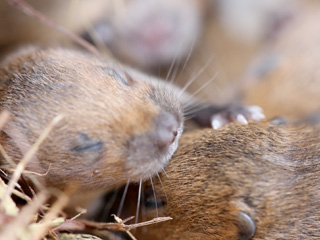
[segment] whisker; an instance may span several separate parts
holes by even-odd
[[[185,116],[184,121],[187,121],[195,117],[195,115],[190,115],[192,116],[186,117]]]
[[[182,105],[184,113],[185,112],[187,112],[198,107],[202,104],[200,100],[198,99],[192,98],[188,98],[190,99],[186,99],[186,101],[182,103],[184,105]]]
[[[194,106],[190,108],[186,111],[184,111],[184,116],[187,117],[187,116],[195,113],[210,106],[210,104],[208,103],[199,103],[199,104]]]
[[[117,213],[117,217],[118,216],[120,217],[123,207],[125,199],[129,185],[130,181],[130,179],[128,179],[127,183],[124,190],[120,203],[119,208]]]
[[[189,62],[190,58],[195,46],[196,40],[197,39],[196,35],[195,35],[192,41],[192,43],[187,56],[185,61],[181,69],[176,81],[178,82],[180,79],[186,67]]]
[[[197,101],[193,101],[187,104],[184,104],[183,109],[185,115],[187,112],[191,112],[195,109],[198,109],[200,107],[205,106],[203,105],[209,106],[209,104],[205,102],[199,100]]]
[[[215,80],[215,79],[218,75],[218,73],[216,73],[216,75],[215,73],[213,77],[212,77],[204,84],[197,90],[188,97],[192,98],[198,93],[202,90],[209,84]]]
[[[174,59],[173,59],[167,74],[165,80],[168,81],[170,75],[174,65],[175,63],[176,57],[175,55]]]
[[[163,172],[166,176],[168,178],[169,180],[169,178],[164,168],[162,166],[161,168]]]
[[[144,222],[146,219],[146,206],[147,205],[143,204],[141,206],[141,222]],[[144,203],[145,203],[145,199],[144,188],[142,188],[141,191],[141,202]],[[144,233],[147,229],[146,228],[142,228],[142,230]]]
[[[205,102],[201,100],[197,99],[198,101],[196,103],[188,104],[184,104],[185,106],[183,106],[183,112],[184,116],[187,116],[203,109],[204,108],[208,107],[212,105],[211,103]],[[185,107],[186,105],[188,107]]]
[[[176,64],[176,65],[173,72],[172,76],[170,80],[170,83],[174,83],[175,82],[175,78],[178,72],[179,68],[179,64]]]
[[[140,178],[139,186],[138,197],[137,206],[135,219],[135,223],[139,222],[138,221],[140,207],[141,195],[142,182],[142,178]]]
[[[181,46],[180,45],[177,49],[177,51],[176,51],[173,59],[168,72],[166,77],[165,80],[168,81],[170,75],[173,68],[176,63],[177,56]],[[172,83],[171,80],[170,82]]]
[[[150,177],[149,176],[152,187],[154,198],[156,209],[156,217],[159,217],[158,209],[157,202],[156,194],[153,182],[151,176]]]
[[[178,95],[178,99],[180,99],[183,94],[186,90],[194,81],[198,79],[198,78],[206,69],[211,63],[213,59],[212,56],[205,65],[194,75],[190,78],[190,79],[180,91]]]
[[[168,202],[168,198],[163,185],[161,178],[158,173],[156,174],[158,178],[162,188],[162,190],[165,196],[167,202]]]
[[[108,217],[111,209],[113,205],[114,204],[117,197],[117,195],[119,191],[119,189],[117,189],[108,200],[106,204],[104,205],[102,213],[99,219],[101,221],[106,221],[106,220]]]

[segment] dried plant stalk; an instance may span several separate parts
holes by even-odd
[[[98,50],[91,44],[75,34],[60,25],[59,25],[53,21],[50,20],[46,17],[40,12],[36,10],[30,5],[24,1],[22,0],[7,0],[10,4],[16,7],[24,13],[29,16],[36,19],[42,23],[52,28],[53,28],[69,37],[74,41],[92,53],[98,56],[100,56],[100,54]]]
[[[17,183],[27,164],[35,153],[36,153],[42,143],[47,137],[54,127],[63,117],[64,116],[60,115],[56,117],[55,117],[48,126],[43,132],[37,140],[32,146],[29,150],[24,156],[17,166],[11,179],[8,185],[8,188],[2,199],[0,203],[0,208],[3,207],[3,202],[7,199],[5,198],[10,197],[14,189],[15,184]]]

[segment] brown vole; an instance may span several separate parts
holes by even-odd
[[[109,7],[106,11],[87,33],[83,35],[89,40],[96,40],[101,43],[106,44],[116,57],[133,65],[140,68],[147,69],[153,68],[157,69],[161,66],[169,66],[174,61],[179,61],[187,57],[190,50],[201,35],[202,26],[206,9],[209,4],[207,0],[171,0],[157,1],[135,0],[125,1],[109,1]]]
[[[177,147],[179,138],[182,132],[183,122],[182,108],[176,97],[168,91],[163,89],[132,78],[119,68],[117,70],[109,64],[94,56],[75,51],[63,49],[50,49],[46,50],[30,49],[10,57],[2,63],[0,68],[1,76],[1,109],[8,109],[12,114],[12,119],[1,134],[1,142],[10,156],[17,162],[21,159],[21,155],[32,145],[51,119],[58,115],[62,114],[64,118],[46,140],[27,169],[39,173],[47,173],[45,178],[48,185],[62,189],[69,184],[74,184],[81,193],[103,191],[129,180],[134,181],[147,178],[160,171],[167,163]]]
[[[55,48],[44,50],[31,48],[19,51],[7,58],[0,66],[1,82],[1,92],[0,103],[1,109],[7,109],[13,114],[12,119],[1,134],[1,142],[10,156],[17,162],[38,137],[51,119],[58,115],[62,114],[64,118],[42,145],[35,158],[28,166],[27,170],[45,174],[45,179],[48,186],[64,190],[69,184],[74,185],[82,197],[90,196],[90,193],[99,193],[131,181],[143,180],[162,170],[176,150],[183,126],[183,109],[181,105],[191,100],[189,96],[178,88],[129,68],[124,68],[115,63],[106,61],[94,56],[71,50]],[[227,113],[224,119],[246,121],[238,111],[245,110],[248,118],[256,118],[254,113],[241,108]],[[211,114],[220,109],[212,107],[206,109],[210,112],[200,119],[205,123],[210,124]],[[214,126],[225,124],[224,120],[214,119]]]
[[[155,201],[151,185],[144,189],[143,205],[141,215],[146,219],[156,217],[156,203],[160,215],[169,216],[174,219],[168,222],[150,226],[136,234],[139,239],[250,239],[254,235],[253,239],[319,239],[320,207],[320,193],[318,185],[320,177],[319,161],[320,151],[319,143],[320,131],[320,126],[282,126],[266,123],[253,123],[246,126],[237,124],[231,124],[217,131],[208,129],[185,133],[180,140],[179,148],[166,169],[167,176],[161,173],[162,184],[155,178],[155,185],[157,201]],[[135,207],[133,211],[130,215],[134,215]]]
[[[29,0],[30,5],[50,19],[74,32],[81,33],[88,31],[86,35],[89,39],[100,40],[109,47],[117,58],[124,59],[138,66],[147,68],[154,67],[158,68],[161,64],[170,65],[173,59],[182,60],[188,55],[190,49],[201,34],[202,21],[208,4],[206,0],[173,0],[158,1],[136,0],[125,1],[111,0],[93,0],[89,3],[85,1],[72,1],[58,0],[54,1],[46,0]],[[52,29],[25,15],[4,0],[0,5],[0,51],[5,47],[19,43],[41,43],[70,42],[70,39],[66,39],[63,35]]]

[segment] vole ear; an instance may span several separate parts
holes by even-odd
[[[252,238],[254,236],[256,228],[254,223],[250,216],[243,212],[239,212],[237,221],[238,221],[239,232],[239,236],[238,239],[241,240],[248,240]]]

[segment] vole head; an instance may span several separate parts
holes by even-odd
[[[0,71],[3,83],[1,101],[1,108],[9,110],[12,114],[12,120],[4,130],[2,140],[8,153],[18,161],[21,156],[35,141],[50,121],[56,116],[62,114],[63,119],[48,136],[27,169],[42,173],[48,171],[46,178],[48,185],[60,188],[72,183],[83,189],[103,190],[111,186],[123,183],[129,179],[133,181],[148,178],[163,168],[168,162],[177,147],[178,140],[182,132],[183,124],[181,107],[177,99],[167,91],[130,77],[124,70],[119,67],[115,71],[112,65],[96,57],[75,51],[60,49],[51,49],[47,50],[33,50],[13,56],[2,63]]]
[[[146,68],[157,67],[160,65],[170,65],[173,60],[177,60],[186,57],[196,38],[200,34],[206,1],[183,0],[148,1],[144,0],[111,1],[110,7],[103,18],[94,25],[91,31],[91,35],[93,39],[99,40],[106,44],[116,56],[137,66]],[[88,34],[86,37],[91,38]]]

